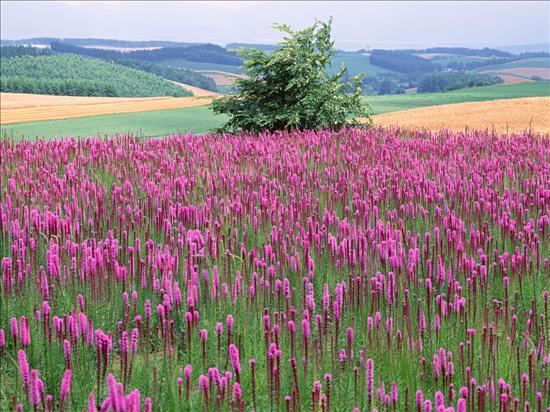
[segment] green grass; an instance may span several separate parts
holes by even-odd
[[[210,63],[198,62],[190,61],[182,59],[169,59],[161,62],[161,64],[184,69],[195,70],[211,70],[222,71],[239,74],[245,71],[239,66],[235,66],[223,64]]]
[[[129,132],[138,133],[143,137],[160,136],[167,134],[181,132],[205,133],[220,126],[224,121],[223,117],[214,115],[207,106],[198,107],[123,114],[96,116],[73,119],[31,122],[2,126],[1,131],[2,137],[6,133],[14,138],[29,137],[53,138],[63,136],[89,136]],[[465,89],[443,93],[413,93],[400,95],[366,96],[362,99],[371,106],[374,114],[379,114],[427,106],[474,101],[480,101],[509,98],[540,96],[550,96],[550,82],[533,82],[510,85],[496,85]]]
[[[374,114],[378,114],[428,106],[475,101],[483,101],[499,99],[542,96],[550,96],[550,82],[532,82],[530,83],[521,83],[510,85],[495,85],[464,89],[442,93],[416,93],[397,95],[371,96],[364,96],[364,101],[370,104]]]
[[[550,58],[546,57],[537,57],[535,58],[531,58],[520,60],[498,65],[490,65],[481,67],[475,70],[477,71],[494,70],[500,70],[504,69],[525,67],[534,68],[550,68]]]
[[[333,57],[333,65],[330,71],[334,72],[338,70],[343,63],[348,69],[349,74],[353,76],[361,72],[371,76],[386,73],[396,73],[396,72],[371,64],[369,60],[369,57],[361,54],[354,54],[340,53]]]
[[[7,132],[8,137],[12,137],[17,139],[22,137],[33,138],[37,137],[46,139],[67,136],[88,136],[132,132],[144,137],[159,136],[172,133],[183,132],[204,133],[221,125],[225,119],[221,116],[215,116],[206,105],[199,107],[120,114],[96,116],[72,119],[30,122],[1,126],[1,135]]]

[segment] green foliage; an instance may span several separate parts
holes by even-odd
[[[172,83],[153,74],[120,65],[99,60],[71,55],[55,55],[53,56],[21,56],[2,61],[0,89],[3,92],[36,93],[58,95],[95,96],[137,97],[170,96],[190,96],[190,92]]]
[[[431,92],[438,92],[456,90],[464,88],[473,87],[485,86],[504,82],[499,76],[484,74],[461,72],[439,72],[437,73],[433,73],[423,76],[418,85],[418,92],[422,93]]]
[[[10,46],[12,45],[0,46],[0,58],[10,58],[27,55],[34,56],[51,55],[52,53],[49,48],[42,48],[32,47],[20,45]]]
[[[294,31],[286,25],[275,25],[274,28],[287,34],[279,48],[271,53],[256,49],[246,49],[237,51],[244,59],[244,67],[249,78],[237,79],[236,86],[238,92],[237,96],[228,96],[213,102],[214,113],[230,115],[230,120],[223,126],[222,131],[234,131],[241,130],[254,131],[292,129],[334,129],[349,125],[358,125],[357,119],[349,117],[368,117],[368,113],[361,104],[360,77],[353,77],[349,83],[340,82],[346,71],[343,66],[336,74],[329,75],[326,70],[336,52],[331,39],[331,23],[318,22],[302,31]]]
[[[73,96],[118,97],[116,86],[112,83],[100,82],[88,80],[68,79],[42,79],[38,80],[27,77],[15,76],[1,76],[0,89],[2,92],[25,93],[54,95]]]
[[[393,80],[389,78],[384,78],[380,83],[378,89],[378,95],[397,94],[404,94],[405,90],[401,87]]]

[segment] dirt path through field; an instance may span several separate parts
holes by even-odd
[[[530,128],[534,131],[550,135],[550,97],[531,97],[529,98],[504,99],[482,102],[473,102],[432,106],[377,115],[373,117],[374,124],[382,126],[396,126],[417,129],[439,130],[446,129],[461,131],[466,128],[482,130],[487,129],[496,131],[500,133],[513,132],[521,132]]]
[[[519,83],[532,82],[532,80],[521,77],[506,74],[494,73],[495,74],[503,80],[505,85],[515,84]]]
[[[244,79],[249,78],[245,75],[232,73],[216,70],[194,70],[197,72],[202,74],[202,75],[211,79],[218,85],[233,85],[238,78]]]
[[[215,96],[198,96],[177,98],[171,97],[129,98],[54,96],[10,93],[0,93],[0,125],[32,121],[65,119],[110,114],[138,112],[192,107],[210,104]]]
[[[197,87],[177,82],[173,81],[171,82],[183,88],[192,92],[195,97],[214,96],[221,96],[221,94],[212,91]]]

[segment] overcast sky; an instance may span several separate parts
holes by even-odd
[[[298,29],[312,23],[315,18],[324,19],[334,16],[333,33],[338,48],[351,49],[366,47],[422,47],[443,45],[481,47],[501,46],[549,42],[550,33],[550,2],[504,1],[476,2],[313,2],[206,1],[188,2],[72,1],[30,2],[1,0],[1,39],[16,39],[41,36],[60,37],[92,37],[134,40],[167,40],[217,43],[223,45],[229,42],[273,42],[279,39],[269,26],[275,22],[289,24]]]

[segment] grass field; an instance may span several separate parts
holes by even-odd
[[[333,65],[330,70],[334,72],[338,70],[342,64],[346,66],[350,75],[355,75],[361,72],[365,73],[367,75],[374,75],[382,73],[396,73],[396,72],[374,65],[370,64],[369,57],[361,54],[354,54],[340,53],[333,57]]]
[[[206,105],[192,108],[180,109],[162,110],[143,112],[97,116],[73,119],[47,121],[29,122],[0,127],[2,136],[6,133],[9,137],[20,138],[24,136],[28,138],[38,137],[47,139],[56,137],[71,136],[88,136],[130,132],[137,133],[144,137],[159,136],[171,133],[184,132],[205,133],[223,123],[224,117],[214,115]]]
[[[244,72],[244,70],[238,66],[226,65],[225,64],[207,63],[190,61],[182,59],[169,59],[161,62],[161,64],[185,69],[194,70],[214,70],[226,72],[239,74]]]
[[[541,79],[546,80],[550,80],[550,68],[526,67],[520,67],[516,68],[509,68],[497,70],[490,70],[484,71],[481,73],[494,74],[499,76],[504,75],[511,76],[522,79],[531,80],[535,76]]]
[[[204,133],[223,124],[223,119],[214,115],[207,106],[201,107],[153,111],[138,113],[98,116],[67,120],[31,122],[2,126],[1,131],[18,138],[22,136],[51,138],[56,136],[77,135],[82,136],[113,133],[119,131],[141,132],[141,136],[152,136],[178,132],[178,130],[199,133]],[[532,82],[509,85],[496,85],[462,90],[445,93],[407,94],[402,95],[368,96],[364,97],[364,101],[369,103],[374,114],[379,114],[422,107],[456,103],[525,97],[550,96],[550,82]]]
[[[421,107],[446,104],[514,98],[529,97],[550,96],[550,82],[531,82],[508,85],[495,85],[473,88],[464,89],[443,93],[415,93],[399,95],[371,96],[365,96],[363,100],[371,105],[374,114],[378,114]]]
[[[478,62],[483,59],[479,57],[475,56],[467,56],[448,54],[440,54],[429,59],[435,64],[441,65],[442,67],[446,67],[448,64],[453,62],[466,64],[473,62]]]
[[[531,80],[532,76],[537,76],[548,81],[550,78],[550,58],[539,57],[541,58],[532,58],[515,61],[506,64],[485,66],[477,69],[476,71],[481,73],[492,74],[500,76],[506,83],[510,84],[510,81],[515,82],[526,80]]]
[[[550,58],[544,57],[538,57],[534,58],[531,58],[520,60],[498,65],[490,65],[481,67],[475,70],[477,71],[498,70],[513,68],[531,67],[532,68],[550,68]]]

